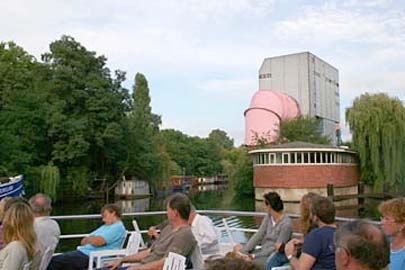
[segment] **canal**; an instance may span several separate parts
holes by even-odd
[[[215,209],[228,210],[255,211],[255,201],[253,197],[237,197],[231,188],[225,185],[205,185],[203,190],[191,190],[187,193],[193,203],[197,209]],[[68,200],[55,204],[52,214],[56,216],[65,215],[98,214],[101,207],[106,203],[102,200]],[[155,198],[157,197],[149,197],[135,200],[120,200],[115,202],[122,207],[124,213],[165,210],[165,197]],[[64,235],[69,234],[80,234],[88,233],[95,229],[102,224],[101,219],[93,219],[89,220],[59,220],[58,222]],[[227,217],[227,221],[230,226],[249,228],[257,228],[257,220],[251,217]],[[163,221],[167,217],[164,215],[159,216],[136,218],[141,229],[146,229]],[[61,240],[56,252],[63,252],[74,249],[79,243],[81,239],[70,239],[68,240]],[[246,241],[247,234],[240,232],[236,232],[232,235],[236,240],[242,242]],[[212,215],[211,217],[215,225],[222,225],[222,216]],[[132,225],[132,218],[123,218],[127,230],[133,230]]]
[[[253,197],[238,197],[231,188],[226,185],[207,185],[200,186],[200,190],[194,189],[186,192],[198,210],[216,210],[257,211],[263,211],[263,203],[255,201]],[[55,204],[52,215],[58,216],[64,215],[99,214],[101,207],[106,203],[102,200],[68,200]],[[124,213],[152,211],[161,211],[165,210],[165,199],[167,197],[151,197],[133,200],[121,200],[115,202],[122,207]],[[86,220],[58,220],[63,235],[72,234],[85,234],[92,231],[102,224],[101,219],[90,219]],[[227,222],[231,227],[246,228],[257,228],[260,223],[260,219],[251,217],[239,217],[231,216],[226,218]],[[165,215],[156,216],[140,217],[136,219],[141,229],[146,229],[161,222],[166,219]],[[81,239],[77,239],[61,240],[56,252],[63,252],[75,249]],[[374,202],[367,210],[365,216],[371,219],[376,219],[377,216],[376,209],[379,202]],[[242,232],[233,232],[233,238],[238,242],[246,242],[251,234]],[[223,226],[222,219],[225,216],[212,215],[211,218],[215,225]],[[127,230],[133,230],[132,223],[132,218],[123,217]],[[338,210],[337,215],[341,217],[355,217],[352,215],[346,215],[342,212]],[[287,205],[286,213],[289,213]],[[227,237],[224,233],[223,237]]]

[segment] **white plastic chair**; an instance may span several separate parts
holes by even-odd
[[[131,232],[125,249],[112,250],[108,250],[94,251],[90,253],[88,270],[90,270],[94,269],[93,264],[94,260],[96,263],[96,268],[100,268],[105,261],[114,259],[117,257],[126,256],[128,255],[137,253],[139,249],[141,236],[138,232]]]
[[[44,252],[42,256],[42,258],[40,264],[39,270],[46,270],[52,258],[54,251],[51,247],[47,247]]]
[[[292,270],[291,266],[289,265],[284,265],[286,266],[272,267],[272,270]]]
[[[230,227],[229,227],[227,222],[225,218],[223,218],[222,221],[224,225],[225,229],[231,244],[232,244],[233,247],[235,245],[235,241],[234,241],[232,233]]]
[[[29,262],[25,264],[24,263],[23,270],[29,270],[32,263],[33,262]]]
[[[132,222],[134,230],[139,233],[140,236],[141,234],[140,244],[140,248],[142,249],[146,249],[147,247],[143,239],[141,231],[136,220],[134,219]]]
[[[186,258],[183,256],[176,253],[170,252],[169,252],[168,256],[165,260],[163,267],[163,270],[185,270],[186,266]]]

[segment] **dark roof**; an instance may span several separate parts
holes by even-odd
[[[331,145],[317,144],[305,142],[296,141],[298,142],[293,142],[269,146],[268,148],[273,149],[295,148],[328,148],[328,149],[332,148],[339,149],[339,147]]]

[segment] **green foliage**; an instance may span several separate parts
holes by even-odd
[[[229,149],[233,148],[234,144],[234,143],[233,139],[229,138],[225,131],[223,131],[219,129],[216,129],[211,131],[208,137],[208,140],[217,146],[225,149]]]
[[[232,181],[235,190],[238,195],[254,195],[253,176],[253,165],[252,161],[249,156],[247,148],[242,148],[242,147],[235,150],[234,165],[233,173],[230,176],[230,180]]]
[[[403,135],[405,131],[405,109],[401,101],[395,98],[391,98],[385,94],[364,94],[354,100],[352,107],[346,110],[346,119],[349,124],[352,134],[353,146],[358,152],[360,159],[361,173],[361,177],[366,183],[374,185],[375,191],[382,191],[385,185],[390,187],[396,191],[405,183],[405,171],[402,166],[402,162],[405,157],[405,139]]]
[[[330,140],[326,136],[322,136],[320,128],[320,119],[308,117],[300,117],[295,119],[281,123],[280,129],[279,142],[283,142],[290,141],[288,142],[299,141],[320,144],[330,144]]]
[[[88,187],[89,179],[88,170],[86,167],[80,166],[82,167],[76,167],[70,168],[68,169],[66,178],[68,182],[68,183],[72,185],[72,191],[76,194],[82,196],[86,195],[88,191]]]
[[[49,195],[52,199],[56,201],[57,199],[57,189],[59,185],[60,181],[60,175],[58,167],[55,166],[51,164],[47,164],[49,165],[43,166],[40,169],[41,173],[40,184],[40,190],[41,192]]]
[[[122,85],[125,80],[125,72],[118,70],[112,74],[106,64],[107,58],[87,49],[72,37],[64,36],[49,45],[49,52],[43,54],[40,62],[12,42],[0,44],[0,138],[0,150],[2,154],[0,162],[0,175],[16,175],[22,173],[26,175],[26,187],[32,192],[42,191],[57,199],[57,194],[86,196],[94,177],[115,181],[124,175],[131,176],[150,181],[152,187],[167,186],[171,175],[184,173],[188,175],[203,176],[212,176],[225,173],[235,174],[238,158],[233,156],[233,141],[224,131],[217,129],[212,131],[207,138],[192,137],[175,130],[160,131],[161,118],[152,112],[150,92],[145,76],[139,73],[135,75],[132,97]]]

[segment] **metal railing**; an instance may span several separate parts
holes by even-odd
[[[264,217],[267,213],[261,212],[241,211],[219,210],[197,210],[198,213],[203,214],[225,216],[248,217]],[[53,216],[50,217],[56,220],[77,220],[100,219],[102,214],[88,214],[86,215],[75,215]],[[146,212],[140,212],[126,213],[122,215],[124,218],[133,217],[143,217],[161,215],[165,215],[167,211],[150,211]],[[83,238],[89,234],[77,234],[61,235],[60,239],[66,239]],[[236,231],[253,233],[257,231],[257,229],[245,228],[229,227],[229,231]],[[355,220],[353,218],[336,217],[336,222],[343,222]],[[295,214],[288,214],[292,218],[299,218],[299,215]],[[225,226],[217,226],[221,231],[225,231]],[[147,229],[139,231],[143,234],[147,233]],[[373,223],[378,225],[381,223],[375,221]]]

